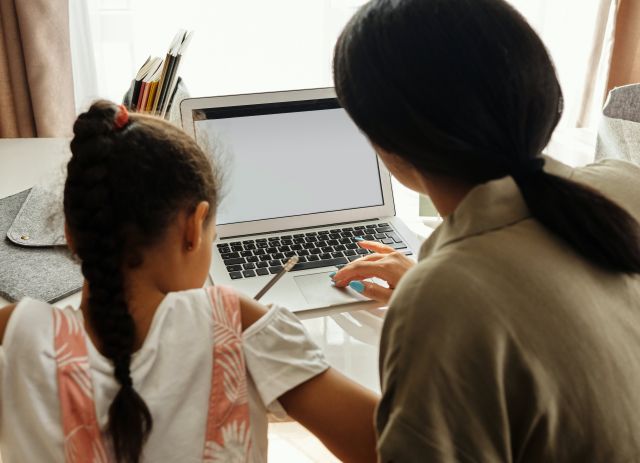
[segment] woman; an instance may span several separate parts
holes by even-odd
[[[365,245],[380,251],[344,268],[332,277],[337,286],[351,286],[376,299],[391,300],[382,335],[380,361],[383,396],[377,411],[378,448],[382,462],[544,462],[640,462],[640,226],[640,168],[617,160],[575,170],[540,155],[562,114],[562,96],[554,68],[543,43],[523,18],[503,0],[373,0],[357,13],[342,34],[335,49],[335,84],[340,101],[374,146],[391,172],[408,187],[430,196],[445,221],[422,247],[418,265],[379,246]],[[387,280],[389,290],[361,280],[374,276]]]

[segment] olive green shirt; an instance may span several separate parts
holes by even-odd
[[[419,263],[402,280],[392,299],[382,334],[380,365],[383,395],[376,417],[381,462],[593,462],[620,463],[640,462],[640,277],[608,272],[591,264],[531,216],[513,179],[507,177],[475,187],[455,210],[422,246]],[[608,161],[575,170],[548,158],[545,170],[592,186],[640,219],[640,168],[623,161]]]

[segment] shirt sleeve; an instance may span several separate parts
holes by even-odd
[[[530,369],[517,344],[492,313],[489,305],[470,287],[468,292],[448,291],[445,284],[427,285],[422,281],[415,285],[405,285],[398,288],[403,293],[392,301],[384,328],[381,349],[381,367],[383,394],[376,416],[380,462],[480,463],[513,461],[513,453],[531,436],[534,424],[541,422],[536,403],[536,392]]]
[[[322,351],[311,339],[300,320],[288,310],[279,306],[274,306],[265,315],[246,330],[243,335],[243,343],[247,367],[263,402],[271,412],[283,411],[277,402],[277,398],[293,388],[327,370],[329,366]]]

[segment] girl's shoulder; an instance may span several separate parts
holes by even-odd
[[[225,314],[239,313],[239,298],[232,289],[217,287],[212,287],[193,289],[168,293],[156,312],[148,336],[158,336],[158,342],[168,331],[178,334],[208,332],[212,334],[214,324],[218,323]]]
[[[11,304],[4,307],[0,308],[0,346],[3,344],[4,336],[8,322],[17,304]]]
[[[193,289],[169,293],[161,305],[163,306],[166,311],[178,311],[183,317],[188,311],[197,317],[205,316],[210,319],[217,308],[219,309],[236,310],[239,308],[239,298],[233,289],[227,287],[217,286]]]
[[[54,307],[46,302],[26,297],[16,304],[11,308],[1,310],[11,310],[7,317],[2,344],[3,349],[8,355],[13,349],[18,348],[23,352],[31,347],[40,350],[42,344],[52,347],[50,340],[53,334],[53,310],[61,310],[68,311],[70,315],[76,316],[76,310],[70,307],[59,309]]]

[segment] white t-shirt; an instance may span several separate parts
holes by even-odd
[[[212,309],[209,297],[204,288],[168,294],[158,308],[143,346],[132,356],[131,375],[135,389],[145,401],[153,416],[153,430],[145,446],[142,462],[202,462],[212,372],[213,328]],[[52,305],[27,298],[19,303],[11,315],[0,352],[0,445],[3,463],[44,462],[64,462],[63,444],[54,350]],[[326,370],[328,365],[321,351],[311,340],[299,320],[285,308],[274,307],[242,335],[248,373],[250,417],[252,429],[252,463],[265,462],[267,458],[267,412],[285,413],[275,400],[285,392]],[[88,351],[98,420],[102,430],[106,429],[109,406],[120,387],[114,378],[111,362],[99,353],[87,336]]]

